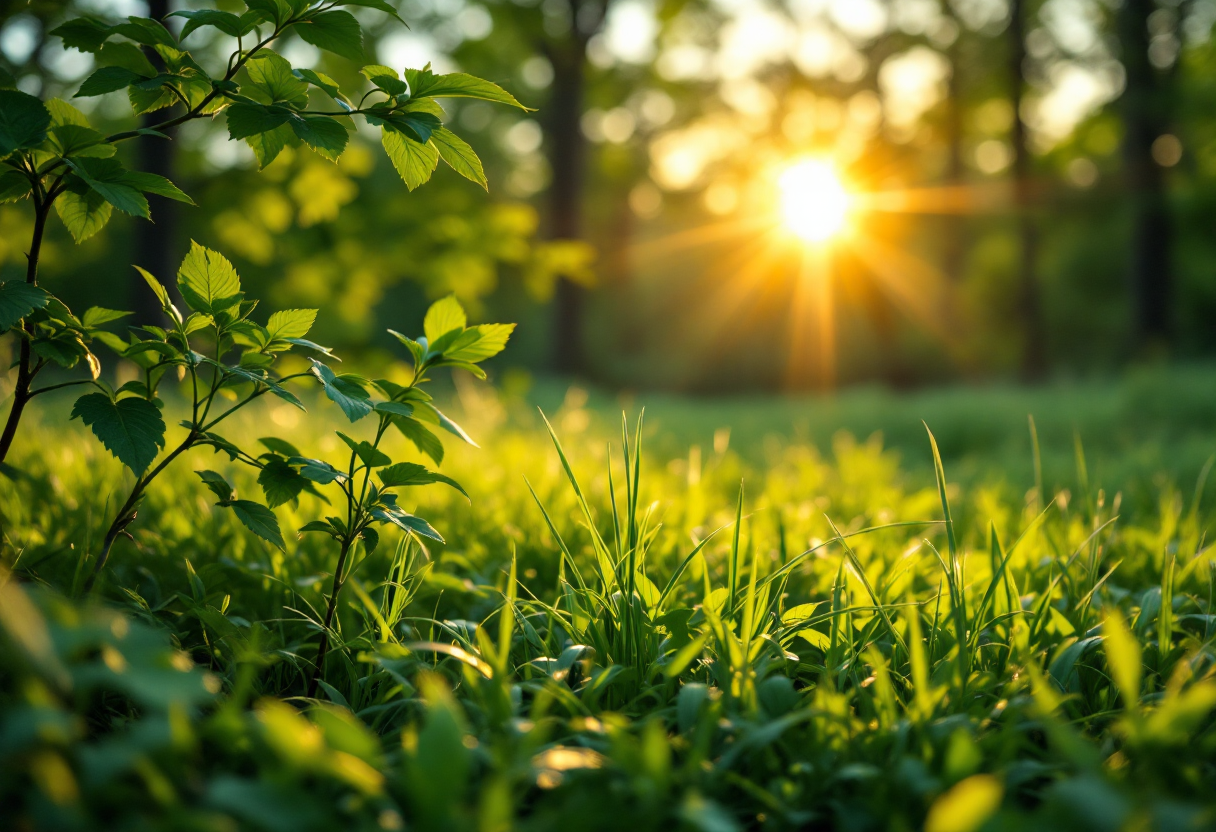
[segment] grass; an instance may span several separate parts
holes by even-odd
[[[1199,476],[1216,447],[1216,372],[1193,367],[1029,392],[1009,388],[898,395],[870,389],[823,400],[692,401],[646,394],[625,401],[541,384],[525,400],[463,386],[453,392],[483,450],[450,448],[443,470],[466,486],[470,501],[448,488],[417,491],[417,510],[448,538],[444,547],[386,538],[374,552],[359,551],[339,610],[317,699],[305,699],[334,552],[306,537],[280,555],[213,508],[192,468],[216,468],[253,496],[257,484],[208,451],[186,459],[156,484],[90,603],[69,600],[124,475],[87,434],[57,421],[66,404],[46,401],[19,441],[21,482],[0,482],[6,580],[0,602],[0,814],[18,828],[291,829],[673,829],[1204,829],[1216,824],[1212,572],[1206,537],[1213,515]],[[255,440],[272,423],[310,454],[338,441],[272,404],[231,428]],[[325,512],[308,496],[277,511],[286,530]],[[538,402],[551,417],[552,433],[530,407]],[[1026,415],[1034,414],[1040,453],[1036,454]],[[621,407],[647,416],[620,425]]]

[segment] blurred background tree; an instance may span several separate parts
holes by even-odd
[[[395,3],[414,30],[390,29],[374,14],[365,16],[367,62],[469,70],[510,88],[537,113],[504,113],[472,101],[447,108],[485,160],[492,194],[442,170],[425,192],[407,194],[365,145],[355,140],[337,164],[285,152],[247,195],[234,185],[254,160],[217,122],[184,126],[163,156],[131,148],[148,170],[171,171],[201,206],[157,213],[158,224],[145,230],[123,217],[79,248],[57,235],[47,245],[45,279],[83,303],[139,304],[128,271],[104,263],[129,261],[166,273],[191,237],[228,252],[271,303],[296,296],[325,309],[318,334],[347,350],[387,347],[372,332],[420,315],[424,300],[454,291],[475,314],[521,321],[516,347],[506,359],[532,370],[579,373],[609,385],[704,391],[771,389],[879,380],[898,385],[1112,371],[1131,361],[1207,358],[1216,347],[1210,319],[1216,308],[1216,107],[1216,0],[635,0],[403,0]],[[188,0],[35,0],[6,4],[0,20],[0,61],[25,89],[69,96],[91,68],[91,56],[45,48],[46,32],[69,14],[160,14],[194,4]],[[779,213],[783,172],[805,157],[828,161],[854,195],[848,228],[823,245],[793,239]],[[22,212],[0,205],[0,268],[7,279],[21,266]],[[359,68],[296,40],[283,45],[297,64],[314,63],[341,81]],[[116,124],[130,120],[121,92],[82,103]]]

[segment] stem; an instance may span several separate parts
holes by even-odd
[[[347,482],[350,488],[343,487],[348,502],[347,529],[336,567],[314,669],[307,691],[308,698],[314,698],[329,646],[329,633],[336,610],[338,597],[344,582],[343,571],[348,554],[365,523],[363,506],[366,498],[371,470],[371,466],[366,466],[364,481],[357,502],[354,497],[354,484],[353,479],[356,469],[356,454],[352,451],[348,471]],[[382,417],[372,447],[377,447],[383,436],[388,424],[386,418]]]
[[[30,389],[36,370],[31,370],[31,350],[29,338],[22,338],[19,350],[18,374],[14,391],[13,404],[3,431],[0,435],[0,463],[3,463],[12,444],[24,409],[31,396]],[[35,207],[35,221],[30,248],[27,258],[26,284],[37,286],[37,276],[40,252],[47,218],[53,199],[49,197],[40,201]],[[32,334],[27,324],[23,322],[22,326],[28,334]]]
[[[95,384],[94,380],[90,379],[83,379],[73,381],[65,382],[31,390],[28,398],[32,398],[38,395],[73,386],[85,384]]]
[[[342,587],[342,571],[353,541],[349,535],[343,542],[334,576],[320,640],[316,662],[307,692],[309,698],[315,697],[318,684],[329,645],[329,635],[336,609],[338,596]]]
[[[106,563],[112,546],[118,537],[135,518],[134,508],[152,481],[175,459],[190,448],[198,437],[196,430],[192,429],[184,441],[171,452],[151,471],[138,479],[129,496],[110,525],[103,541],[102,549],[92,570],[83,587],[82,594],[87,596],[91,591],[96,580]]]

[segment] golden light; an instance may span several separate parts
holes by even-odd
[[[781,211],[784,224],[794,234],[805,241],[819,243],[824,242],[840,233],[845,227],[851,205],[850,196],[834,167],[826,161],[815,159],[804,159],[786,168],[778,177]]]

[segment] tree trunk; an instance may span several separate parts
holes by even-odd
[[[1009,33],[1010,56],[1009,81],[1012,89],[1013,121],[1012,126],[1014,193],[1020,242],[1018,311],[1022,325],[1024,341],[1021,362],[1021,372],[1024,379],[1031,380],[1041,377],[1045,369],[1044,331],[1037,274],[1038,232],[1032,210],[1032,163],[1025,124],[1022,118],[1025,84],[1027,0],[1012,0]]]
[[[1131,293],[1134,305],[1137,345],[1141,351],[1168,346],[1171,333],[1170,308],[1172,283],[1171,264],[1171,224],[1165,192],[1164,172],[1152,157],[1153,142],[1168,129],[1168,95],[1148,58],[1149,38],[1147,19],[1157,6],[1152,0],[1125,0],[1119,12],[1119,31],[1127,85],[1122,98],[1125,134],[1123,152],[1132,218],[1130,262]]]
[[[963,118],[961,54],[962,28],[959,24],[959,34],[949,48],[948,55],[951,69],[948,84],[948,106],[945,125],[948,156],[946,176],[948,188],[963,188],[965,175],[963,155]],[[944,270],[948,279],[956,285],[962,283],[966,248],[967,226],[965,215],[955,213],[948,217],[947,234],[944,255]],[[951,298],[953,293],[944,291],[943,297]],[[946,308],[945,313],[949,315],[952,310]]]
[[[580,240],[582,229],[581,204],[585,173],[586,143],[581,126],[584,92],[585,48],[578,35],[572,35],[570,41],[550,53],[555,73],[547,117],[548,151],[552,180],[548,194],[548,230],[550,238],[556,240]],[[556,287],[554,333],[554,368],[560,373],[578,373],[584,370],[582,319],[586,292],[582,286],[566,278],[560,278]]]
[[[147,195],[152,222],[141,221],[135,224],[133,262],[148,270],[176,295],[175,274],[179,257],[176,248],[176,232],[178,224],[178,203],[168,198],[152,194]],[[148,135],[138,137],[137,157],[142,171],[173,179],[176,152],[175,145],[176,127],[164,131],[171,139]],[[138,273],[131,270],[130,297],[136,321],[162,321],[164,314],[159,303]],[[149,13],[152,18],[161,20],[172,11],[168,0],[150,0]],[[163,113],[148,113],[141,118],[141,127],[149,127],[164,119]],[[147,50],[154,63],[160,68],[161,63],[159,57]]]

